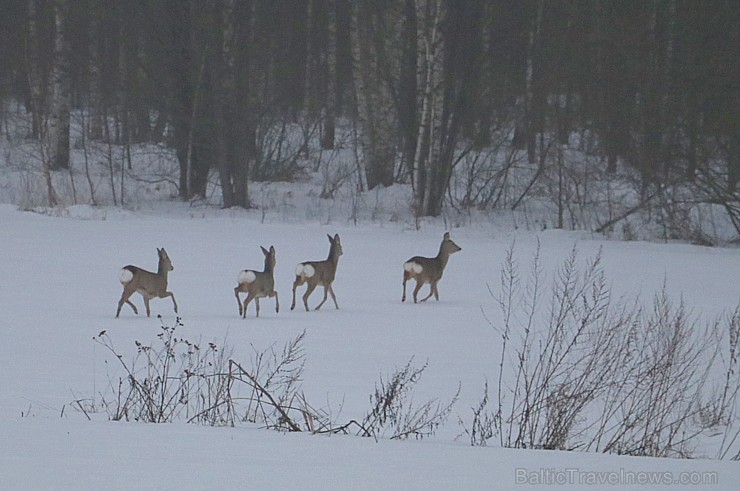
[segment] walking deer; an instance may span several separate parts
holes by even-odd
[[[121,269],[119,273],[119,279],[123,287],[123,292],[119,301],[116,316],[117,319],[120,314],[123,304],[127,303],[134,311],[138,316],[138,311],[136,307],[129,299],[133,293],[137,292],[141,294],[144,300],[147,316],[150,317],[150,308],[149,301],[153,298],[162,298],[171,297],[174,307],[175,314],[178,312],[177,304],[173,293],[167,290],[168,273],[174,269],[170,260],[164,248],[161,249],[157,248],[159,260],[157,273],[153,273],[132,265],[128,265]]]
[[[291,310],[295,309],[296,301],[296,288],[307,282],[307,288],[303,296],[303,301],[306,311],[309,311],[308,303],[308,299],[316,287],[320,285],[324,287],[324,298],[314,310],[319,310],[327,300],[327,295],[330,294],[337,310],[339,307],[332,286],[335,276],[339,258],[343,253],[339,235],[335,234],[333,238],[329,235],[327,235],[331,244],[329,254],[327,259],[323,261],[311,261],[298,264],[296,268],[296,278],[293,284],[293,294]]]
[[[260,247],[265,257],[264,270],[260,272],[252,270],[243,270],[238,275],[238,285],[234,289],[235,294],[239,308],[239,314],[242,318],[246,318],[248,304],[254,299],[256,307],[256,316],[259,317],[260,308],[259,299],[265,297],[275,298],[275,312],[279,313],[279,301],[277,292],[274,289],[274,271],[276,263],[276,252],[274,246],[270,246],[269,251],[260,245]],[[241,293],[248,293],[242,305],[239,295]]]
[[[402,302],[406,300],[406,282],[412,278],[416,280],[416,285],[413,292],[414,303],[417,303],[417,295],[422,286],[426,283],[430,283],[430,291],[428,295],[420,301],[427,301],[433,294],[438,302],[439,296],[437,285],[442,276],[450,255],[462,249],[450,239],[449,232],[446,232],[441,243],[438,255],[434,258],[430,258],[418,256],[413,257],[404,263],[403,289]]]

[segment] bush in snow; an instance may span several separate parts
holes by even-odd
[[[696,420],[712,406],[716,415],[726,418],[732,413],[740,385],[734,372],[737,362],[738,314],[729,317],[730,347],[723,390],[713,390],[710,376],[719,369],[715,362],[722,346],[718,322],[702,327],[681,301],[675,304],[663,289],[654,298],[651,308],[644,308],[637,300],[613,299],[602,268],[600,254],[579,268],[575,248],[554,276],[550,294],[546,297],[538,249],[533,258],[529,275],[522,279],[512,246],[507,252],[502,269],[500,285],[494,297],[501,312],[500,321],[488,321],[501,337],[501,349],[497,359],[498,377],[495,394],[491,394],[487,383],[479,405],[473,409],[473,421],[466,431],[472,445],[485,445],[494,438],[503,447],[581,450],[651,456],[691,456],[693,443],[704,428]]]
[[[234,360],[232,349],[211,343],[202,346],[175,335],[182,325],[178,319],[174,326],[161,325],[156,342],[147,345],[136,340],[136,355],[129,362],[120,354],[104,330],[93,340],[107,349],[121,365],[125,375],[109,382],[113,397],[104,398],[103,405],[109,418],[116,421],[137,421],[157,423],[179,421],[194,422],[214,426],[250,423],[274,430],[320,434],[339,433],[390,439],[423,438],[432,435],[446,421],[458,396],[446,403],[433,399],[419,405],[413,403],[413,389],[427,366],[415,367],[411,361],[378,383],[370,398],[371,407],[363,417],[341,424],[334,420],[330,411],[310,404],[301,389],[305,355],[303,345],[305,331],[285,344],[280,352],[272,348],[262,351],[255,350],[249,368]]]

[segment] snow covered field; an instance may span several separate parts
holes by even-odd
[[[2,333],[0,383],[0,489],[525,489],[534,484],[560,484],[562,489],[622,489],[626,483],[647,479],[652,483],[626,486],[630,489],[668,489],[689,480],[702,489],[738,489],[740,467],[733,461],[636,458],[594,453],[471,447],[458,420],[469,423],[486,381],[496,378],[501,340],[486,318],[495,322],[500,313],[487,287],[496,290],[506,249],[516,240],[515,255],[525,270],[539,239],[544,273],[550,277],[575,245],[583,262],[603,248],[604,270],[614,294],[637,294],[649,301],[664,283],[673,298],[683,296],[693,313],[709,320],[737,306],[740,250],[685,245],[602,241],[579,234],[555,231],[498,233],[482,225],[450,230],[463,251],[452,256],[439,287],[441,301],[415,305],[400,302],[403,261],[414,255],[435,256],[445,228],[427,223],[420,231],[391,222],[354,226],[341,220],[330,224],[262,222],[259,212],[206,209],[195,213],[186,204],[164,203],[154,212],[70,207],[70,217],[51,217],[0,204],[0,328]],[[111,354],[92,341],[104,329],[120,354],[132,358],[136,341],[151,344],[159,330],[158,313],[169,326],[176,321],[170,300],[152,300],[152,318],[146,319],[140,295],[131,298],[141,311],[138,317],[125,305],[120,319],[113,319],[121,290],[117,270],[128,263],[155,271],[157,247],[166,247],[174,266],[168,283],[175,294],[184,326],[177,333],[192,341],[226,343],[234,350],[233,358],[247,364],[253,352],[281,346],[306,329],[303,392],[343,421],[362,417],[378,378],[414,359],[415,365],[429,364],[414,394],[415,402],[435,398],[448,402],[460,387],[460,396],[447,423],[432,438],[415,441],[278,433],[246,425],[235,428],[215,428],[183,423],[155,424],[111,422],[102,411],[88,418],[70,403],[79,398],[97,398],[121,372]],[[318,312],[289,311],[294,267],[300,261],[325,259],[329,244],[326,234],[340,233],[344,249],[334,287],[341,310],[328,303]],[[276,285],[282,310],[276,315],[272,299],[263,299],[258,320],[251,304],[246,321],[239,318],[233,292],[238,271],[247,268],[262,269],[261,245],[277,249]],[[714,459],[720,434],[708,434],[696,456]],[[321,300],[320,288],[309,301],[312,306]]]

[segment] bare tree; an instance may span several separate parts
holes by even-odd
[[[50,166],[52,170],[67,169],[70,165],[70,82],[69,78],[70,64],[70,49],[67,31],[68,7],[67,0],[54,0],[53,5],[54,25],[53,60],[50,78],[48,128],[47,132]]]
[[[396,92],[394,76],[396,70],[397,60],[395,41],[398,37],[399,23],[395,4],[390,4],[388,8],[378,9],[375,3],[368,0],[362,0],[354,4],[352,38],[353,54],[357,63],[355,71],[355,91],[357,98],[358,118],[361,130],[360,138],[362,147],[361,170],[368,189],[372,189],[379,185],[388,186],[394,182],[397,125]]]

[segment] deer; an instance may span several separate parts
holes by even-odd
[[[124,303],[128,304],[133,309],[135,314],[138,315],[138,311],[135,305],[129,300],[132,294],[138,292],[143,296],[147,317],[150,317],[150,308],[149,301],[153,298],[165,298],[170,297],[173,303],[175,314],[179,310],[173,292],[167,291],[168,273],[174,269],[170,260],[164,248],[157,248],[159,260],[157,274],[132,265],[128,265],[122,268],[119,273],[119,279],[123,287],[123,292],[119,301],[116,316],[118,318]]]
[[[291,310],[295,309],[296,301],[296,288],[306,283],[307,288],[303,296],[303,302],[306,312],[310,310],[308,306],[308,299],[316,287],[320,285],[324,287],[324,298],[315,308],[316,312],[320,309],[326,301],[328,294],[330,294],[337,310],[339,308],[335,294],[332,288],[332,284],[335,278],[339,258],[343,253],[340,238],[338,234],[333,236],[326,234],[331,244],[328,257],[325,261],[310,261],[297,264],[295,272],[296,277],[293,286],[293,294]]]
[[[413,292],[414,303],[417,303],[417,294],[425,283],[430,283],[430,293],[420,301],[424,302],[434,295],[435,299],[439,302],[439,294],[437,285],[442,276],[450,255],[462,250],[455,242],[451,240],[449,232],[445,232],[437,257],[431,258],[419,256],[414,256],[404,263],[402,303],[406,300],[406,282],[412,278],[416,280],[416,285]]]
[[[234,289],[239,309],[239,314],[242,318],[246,318],[248,305],[254,298],[256,309],[256,317],[259,317],[260,309],[259,299],[264,297],[275,298],[275,312],[279,313],[279,300],[278,295],[274,288],[274,271],[276,263],[276,252],[274,246],[270,246],[269,251],[260,245],[260,247],[265,257],[264,268],[262,272],[251,270],[243,270],[238,275],[238,284]],[[242,305],[239,293],[248,293]]]

